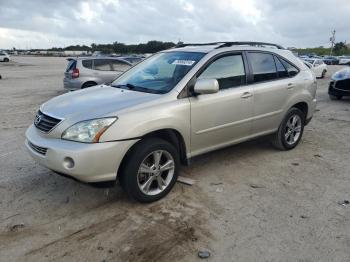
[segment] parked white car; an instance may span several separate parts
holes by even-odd
[[[312,70],[317,78],[324,78],[327,72],[327,66],[322,59],[316,59],[308,58],[310,59],[305,59],[303,60],[306,65]]]
[[[5,62],[9,62],[10,60],[10,56],[5,52],[4,51],[0,51],[0,61]]]
[[[341,58],[340,56],[339,65],[350,65],[350,56],[342,56]]]

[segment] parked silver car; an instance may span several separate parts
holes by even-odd
[[[187,164],[191,158],[207,152],[265,135],[272,135],[274,145],[281,150],[293,149],[301,139],[305,125],[311,120],[316,106],[315,94],[317,86],[315,76],[302,62],[289,51],[277,45],[251,42],[227,42],[201,45],[185,45],[158,53],[141,62],[123,74],[110,85],[102,85],[56,97],[41,106],[32,125],[26,131],[26,147],[37,162],[55,171],[86,182],[108,181],[119,179],[121,185],[129,195],[142,202],[149,202],[157,200],[166,195],[176,182],[180,163]]]
[[[105,83],[109,83],[116,79],[119,75],[129,69],[133,64],[123,59],[112,57],[80,57],[78,58],[69,58],[66,70],[64,74],[64,88],[70,90],[74,90],[81,89]]]

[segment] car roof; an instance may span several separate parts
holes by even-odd
[[[67,58],[68,61],[73,60],[77,61],[80,60],[88,60],[103,59],[116,60],[124,62],[130,65],[133,65],[130,62],[126,60],[121,57],[117,57],[103,56],[88,56],[84,57],[73,57]]]
[[[197,52],[209,54],[214,55],[226,52],[239,51],[260,51],[258,52],[264,51],[273,53],[278,55],[291,62],[295,65],[301,69],[306,68],[303,62],[294,54],[289,50],[283,48],[282,46],[275,44],[259,42],[215,42],[217,43],[197,44],[189,44],[179,45],[167,50],[161,52],[172,52],[176,51],[187,52]]]

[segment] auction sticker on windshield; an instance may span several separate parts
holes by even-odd
[[[195,62],[196,61],[190,60],[174,60],[172,64],[175,65],[179,65],[192,66]]]

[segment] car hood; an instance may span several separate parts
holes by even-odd
[[[155,99],[159,98],[159,95],[122,89],[104,85],[102,85],[68,93],[58,96],[48,101],[41,106],[40,110],[44,113],[57,118],[64,119],[86,120],[104,116],[114,116],[116,112],[129,107],[154,100]]]

